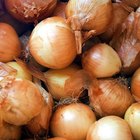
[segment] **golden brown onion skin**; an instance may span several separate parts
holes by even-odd
[[[53,11],[56,6],[57,2],[57,0],[5,0],[5,5],[7,9],[8,12],[14,17],[19,20],[23,22],[29,23],[30,22],[36,22],[45,18],[52,14]]]
[[[31,119],[39,114],[43,106],[43,102],[44,103],[42,95],[41,95],[39,90],[31,81],[20,79],[16,79],[7,87],[1,89],[1,94],[0,98],[1,108],[0,113],[1,113],[4,120],[5,121],[11,124],[16,125],[23,125],[28,123]]]
[[[14,58],[19,56],[21,52],[21,44],[17,34],[14,28],[10,25],[6,23],[2,23],[1,21],[0,26],[0,61],[3,62],[8,62],[14,59]]]
[[[30,53],[38,63],[46,67],[54,69],[59,69],[64,68],[71,64],[74,59],[76,56],[76,46],[75,37],[73,32],[69,25],[66,23],[65,19],[64,19],[60,17],[50,17],[52,18],[48,18],[40,22],[34,29],[30,37],[29,44]]]
[[[47,139],[45,140],[68,140],[66,138],[56,137]]]
[[[112,18],[112,4],[111,0],[69,0],[69,1],[66,7],[66,17],[69,18],[74,18],[78,19],[79,22],[81,26],[81,29],[86,30],[94,30],[96,31],[96,35],[100,34],[106,31],[109,25]]]

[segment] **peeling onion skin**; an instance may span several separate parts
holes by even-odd
[[[91,125],[91,126],[88,131],[87,135],[86,140],[119,140],[117,139],[122,140],[133,140],[133,139],[130,128],[127,122],[121,118],[116,116],[106,116],[108,117],[104,117],[100,119]]]
[[[69,140],[85,140],[88,128],[89,128],[92,123],[96,121],[96,118],[94,113],[87,105],[80,103],[71,103],[73,104],[58,106],[58,107],[54,113],[51,120],[50,125],[50,129],[53,136],[57,137],[61,137],[65,138]]]
[[[140,118],[140,103],[138,102],[133,104],[127,109],[127,110],[125,114],[124,118],[128,123],[131,129],[131,131],[135,140],[139,140],[140,138],[140,129],[139,128],[140,124],[140,120],[139,122]]]
[[[0,26],[0,41],[1,39],[0,44],[0,61],[3,62],[8,62],[14,59],[14,58],[19,56],[21,52],[21,44],[17,34],[14,28],[10,25],[6,23],[2,23],[1,21]]]
[[[18,20],[19,20],[26,23],[35,22],[37,22],[51,15],[53,11],[56,6],[57,2],[57,0],[5,0],[5,5],[7,10],[12,16]]]
[[[75,58],[76,56],[76,46],[75,37],[73,32],[69,25],[66,23],[65,19],[64,19],[60,17],[50,17],[52,18],[48,18],[40,22],[34,29],[30,37],[29,44],[29,49],[31,54],[38,63],[46,67],[54,69],[59,69],[64,68],[71,64]]]
[[[4,120],[5,121],[11,124],[16,125],[22,125],[27,124],[27,122],[31,120],[31,119],[39,114],[44,103],[43,98],[38,89],[31,81],[20,79],[16,79],[9,86],[2,89],[1,88],[0,98],[1,108],[0,113],[1,113]]]

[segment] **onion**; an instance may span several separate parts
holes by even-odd
[[[140,118],[140,103],[135,103],[131,105],[127,110],[125,114],[125,117],[124,118],[128,123],[131,129],[131,131],[133,135],[135,140],[139,140],[140,138],[140,129],[139,128],[140,124],[140,120],[139,122]]]
[[[87,105],[80,103],[71,103],[73,104],[59,106],[54,113],[51,120],[50,125],[51,132],[53,136],[67,138],[65,139],[72,140],[84,140],[86,137],[87,131],[91,124],[96,121],[96,119],[94,113]]]
[[[124,8],[121,3],[113,3],[113,18],[111,22],[110,21],[110,25],[108,29],[104,33],[100,35],[100,37],[102,40],[103,41],[109,42],[112,38],[116,31],[121,25],[123,22],[127,17],[133,9],[130,9],[132,8],[125,6]]]
[[[62,1],[58,2],[54,11],[53,12],[52,16],[59,16],[65,18],[65,10],[67,3],[65,2],[60,2]]]
[[[29,71],[26,65],[26,64],[19,60],[17,62],[13,61],[7,63],[8,65],[17,70],[17,73],[16,78],[19,78],[28,80],[32,81],[32,76]]]
[[[123,3],[127,4],[127,5],[132,7],[136,9],[137,8],[140,6],[140,1],[138,0],[122,0]]]
[[[63,18],[59,17],[50,17],[52,18],[48,18],[40,22],[34,29],[31,35],[29,42],[29,46],[30,52],[31,54],[38,63],[46,67],[55,69],[59,69],[64,68],[71,64],[74,59],[76,56],[76,46],[74,34],[70,27],[65,21]]]
[[[95,30],[95,32],[93,32],[93,34],[98,35],[106,31],[111,21],[112,17],[112,4],[111,0],[69,0],[67,5],[66,8],[66,16],[70,22],[73,30],[75,31],[75,33],[78,49],[77,47],[78,53],[81,53],[81,49],[82,39],[81,32],[79,31],[83,30],[86,31]]]
[[[68,95],[65,89],[65,84],[68,79],[77,72],[79,71],[77,70],[80,70],[79,66],[78,66],[74,64],[71,65],[63,69],[57,70],[55,70],[51,69],[44,73],[45,75],[46,80],[47,82],[47,86],[49,91],[52,95],[54,99],[59,100],[59,99],[68,97],[73,96],[73,97],[76,96],[78,96],[76,95],[80,93],[78,93],[74,95],[72,95],[72,93]]]
[[[122,62],[122,73],[129,75],[134,73],[133,72],[140,66],[140,60],[139,62],[140,56],[140,47],[139,43],[140,35],[140,24],[139,20],[140,16],[140,8],[135,12],[131,12],[131,13],[124,22],[120,28],[116,33],[113,38],[110,44],[117,52],[120,57],[120,58]]]
[[[121,66],[121,61],[118,55],[109,45],[101,43],[95,45],[94,46],[84,53],[83,52],[82,59],[82,64],[83,68],[93,76],[100,78],[106,77],[110,77],[120,72]]]
[[[134,101],[128,88],[125,84],[125,80],[124,82],[123,79],[119,79],[107,78],[109,79],[105,79],[93,80],[93,82],[89,88],[90,105],[94,108],[95,112],[100,116],[114,115],[118,116],[122,116],[126,113],[125,112],[127,109]]]
[[[67,140],[67,139],[60,137],[56,137],[47,139],[45,140]]]
[[[7,62],[13,60],[14,58],[19,56],[21,51],[21,44],[17,34],[13,27],[11,25],[4,23],[0,23],[0,41],[1,39],[0,44],[0,61],[3,62]]]
[[[133,140],[133,138],[129,127],[126,121],[119,117],[115,116],[108,116],[106,117],[105,117],[92,124],[88,131],[87,135],[86,140],[119,140],[117,139],[122,140]]]
[[[133,75],[131,81],[131,92],[134,97],[136,101],[140,101],[140,68],[138,68]]]
[[[5,0],[5,5],[8,12],[14,17],[19,20],[23,22],[29,23],[30,22],[38,22],[36,21],[41,20],[47,17],[52,14],[53,11],[56,6],[57,0],[46,0],[48,1],[40,0],[42,1],[38,0],[21,0],[23,1],[19,0]]]

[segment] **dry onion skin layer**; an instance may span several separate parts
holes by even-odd
[[[134,101],[134,100],[128,88],[125,84],[123,80],[124,79],[115,79],[109,78],[107,79],[100,79],[97,81],[94,80],[90,87],[89,88],[89,92],[90,104],[94,109],[97,114],[98,115],[102,117],[104,116],[113,115],[120,116],[122,117],[125,113],[127,109]]]
[[[59,137],[55,137],[53,138],[49,138],[45,140],[68,140],[65,138]]]
[[[56,6],[57,2],[57,0],[5,0],[5,5],[7,10],[12,16],[18,20],[19,20],[26,23],[35,22],[36,22],[45,18],[51,15]]]
[[[133,75],[131,79],[131,83],[130,88],[131,86],[131,92],[135,99],[135,100],[139,102],[140,100],[140,68],[138,68]]]
[[[87,135],[86,140],[133,140],[133,139],[130,128],[127,122],[121,118],[116,116],[106,116],[108,117],[104,117],[100,119],[92,125],[91,126],[88,131]]]
[[[1,109],[0,112],[1,113],[4,120],[5,121],[11,124],[16,125],[23,125],[28,123],[31,119],[39,114],[43,106],[44,100],[39,90],[35,85],[35,84],[28,80],[19,79],[15,79],[9,86],[5,86],[7,87],[1,89],[0,96]]]
[[[71,103],[73,104],[59,106],[54,113],[51,120],[50,125],[51,132],[53,136],[57,137],[61,137],[65,138],[69,140],[85,140],[88,129],[96,120],[95,114],[94,113],[87,105],[80,103]]]
[[[59,69],[64,68],[71,64],[76,56],[76,46],[75,37],[73,32],[69,25],[66,23],[65,19],[64,19],[60,17],[50,17],[40,22],[34,29],[31,35],[29,42],[29,49],[31,54],[38,63],[46,67],[54,69]]]
[[[82,63],[83,69],[85,69],[90,74],[95,77],[99,78],[110,77],[120,72],[122,66],[121,61],[118,55],[113,48],[108,45],[103,43],[99,43],[99,44],[94,45],[87,51],[83,53],[82,58]]]
[[[135,103],[131,105],[127,110],[125,114],[125,117],[124,118],[128,123],[131,129],[131,131],[135,140],[139,140],[140,138],[140,129],[139,128],[140,124],[140,120],[139,122],[140,118],[140,103]]]
[[[1,21],[0,26],[0,62],[8,62],[14,59],[14,58],[19,56],[21,51],[21,44],[17,34],[14,28],[10,25],[6,23],[2,23]]]

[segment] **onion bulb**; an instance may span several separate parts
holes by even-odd
[[[52,95],[54,99],[59,100],[59,99],[68,97],[73,96],[74,98],[74,95],[70,94],[71,95],[67,95],[67,93],[65,89],[65,84],[68,79],[71,78],[72,74],[73,75],[80,70],[79,66],[78,66],[74,64],[71,65],[63,69],[55,70],[51,69],[47,71],[44,73],[47,83],[47,87],[49,91]]]
[[[93,46],[87,51],[83,53],[82,58],[82,63],[83,69],[84,69],[92,75],[92,76],[100,78],[106,77],[110,77],[120,72],[122,64],[121,65],[121,61],[118,55],[109,45],[101,43],[100,43]]]
[[[21,44],[17,34],[14,28],[10,25],[6,23],[2,23],[1,21],[0,26],[0,41],[1,39],[0,44],[0,62],[8,62],[14,59],[14,58],[19,56],[21,51]]]
[[[129,75],[134,73],[133,72],[140,66],[140,47],[139,43],[140,39],[140,20],[139,22],[140,14],[140,8],[138,8],[136,12],[131,12],[131,13],[118,29],[113,38],[111,42],[110,41],[111,46],[115,49],[118,54],[119,55],[122,62],[122,73]]]
[[[116,116],[106,116],[108,117],[104,117],[100,119],[96,122],[91,125],[88,131],[87,135],[86,140],[133,140],[132,134],[131,133],[130,128],[127,122],[121,118]]]
[[[140,138],[140,129],[139,128],[140,124],[140,120],[139,122],[140,118],[140,103],[135,103],[131,105],[127,110],[125,114],[125,117],[124,118],[128,123],[131,129],[131,131],[135,140],[139,140]]]
[[[71,28],[70,27],[63,18],[59,17],[50,17],[52,18],[48,18],[40,22],[34,29],[31,35],[29,42],[29,49],[31,54],[38,63],[46,67],[56,69],[61,69],[66,67],[72,63],[72,62],[76,56],[76,46],[74,34]]]
[[[136,101],[140,101],[140,68],[138,68],[133,75],[131,79],[131,86],[130,84],[131,88],[131,92],[134,97]]]
[[[56,137],[47,139],[45,140],[67,140],[67,139],[60,137]]]
[[[100,116],[104,116],[111,115],[121,116],[122,117],[125,113],[125,112],[130,105],[134,102],[133,98],[127,86],[126,84],[125,86],[125,80],[124,82],[122,78],[118,79],[108,78],[106,79],[93,80],[93,83],[90,85],[89,90],[90,104],[94,109],[96,113]]]
[[[90,127],[92,123],[96,121],[96,118],[94,113],[87,105],[80,103],[73,103],[68,105],[64,105],[58,106],[58,107],[52,116],[52,118],[50,124],[50,129],[53,136],[57,137],[61,137],[65,138],[69,140],[84,140],[86,137],[87,131],[89,127]]]
[[[66,16],[69,21],[70,21],[72,29],[75,31],[76,40],[79,48],[77,49],[80,54],[81,52],[82,39],[81,32],[82,30],[87,31],[95,30],[93,31],[96,31],[92,33],[95,35],[98,35],[106,31],[111,21],[112,17],[112,4],[111,0],[69,0],[67,5],[66,8]]]
[[[38,22],[36,21],[41,20],[47,17],[52,14],[53,11],[56,6],[57,0],[44,0],[46,1],[42,0],[5,0],[5,5],[8,12],[14,17],[18,20],[22,21],[23,22],[29,23],[30,22]]]
[[[140,5],[140,1],[138,0],[121,0],[121,1],[131,7],[135,8],[135,9],[139,7]]]

